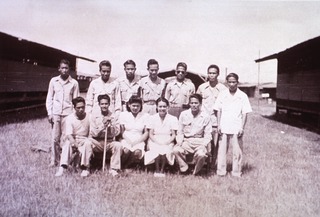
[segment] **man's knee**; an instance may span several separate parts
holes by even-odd
[[[116,141],[112,142],[112,144],[115,150],[116,149],[122,149],[122,144],[119,142]]]

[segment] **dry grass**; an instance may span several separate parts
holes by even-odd
[[[115,178],[103,174],[99,171],[84,179],[80,177],[80,173],[72,172],[67,172],[64,177],[54,178],[55,168],[48,168],[49,154],[31,152],[30,147],[35,144],[48,144],[50,132],[49,125],[45,119],[33,120],[26,123],[10,124],[0,127],[1,161],[2,168],[0,174],[1,185],[0,190],[0,216],[286,216],[320,216],[320,210],[320,154],[319,135],[305,130],[293,127],[264,118],[256,112],[249,116],[244,143],[244,174],[242,178],[210,176],[206,177],[180,176],[176,174],[169,174],[163,179],[157,179],[150,173],[136,171],[126,176]]]

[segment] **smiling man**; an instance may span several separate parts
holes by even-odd
[[[176,158],[180,168],[180,172],[186,172],[188,169],[188,165],[186,161],[186,154],[194,154],[195,168],[192,174],[196,175],[200,171],[204,164],[207,157],[207,153],[211,151],[209,146],[211,139],[211,134],[212,128],[211,124],[210,117],[206,112],[201,111],[202,97],[198,94],[192,94],[189,98],[190,109],[182,112],[179,119],[179,125],[176,140],[178,145],[174,146],[173,152]]]

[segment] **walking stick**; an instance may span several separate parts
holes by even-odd
[[[107,140],[108,128],[110,124],[110,123],[109,121],[106,125],[105,134],[104,143],[103,158],[102,165],[102,169],[103,173],[105,171],[105,167],[106,153]]]

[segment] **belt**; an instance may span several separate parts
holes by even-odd
[[[184,136],[184,138],[203,138],[203,136],[201,135],[195,135],[191,136]]]
[[[173,108],[179,108],[188,109],[191,107],[187,104],[181,104],[183,105],[175,103],[170,103],[170,107]]]
[[[146,104],[149,105],[156,105],[156,101],[154,100],[147,100],[143,102]]]

